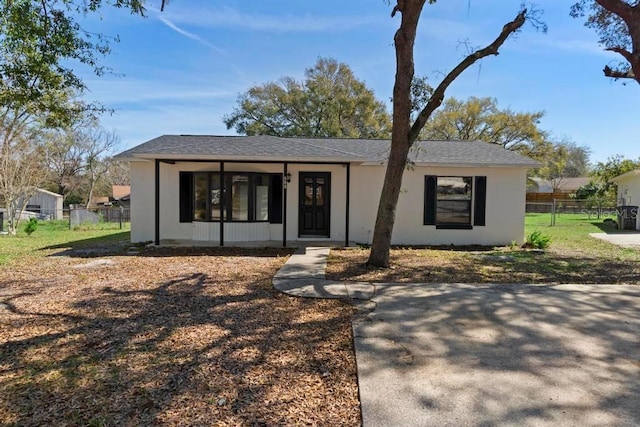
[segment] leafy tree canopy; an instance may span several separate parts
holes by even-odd
[[[93,33],[82,27],[76,19],[84,14],[97,11],[103,4],[129,8],[134,13],[144,14],[143,0],[0,0],[0,107],[14,111],[18,114],[44,115],[48,125],[55,126],[68,122],[81,111],[86,111],[89,106],[67,101],[85,90],[85,86],[72,67],[79,63],[86,65],[99,75],[106,71],[98,59],[109,52],[109,40],[102,35]]]
[[[239,96],[235,110],[223,119],[228,129],[234,128],[239,134],[256,135],[262,134],[280,136],[384,138],[389,137],[391,126],[390,118],[383,103],[377,100],[372,90],[355,77],[350,67],[331,58],[319,58],[314,66],[306,70],[304,81],[298,81],[291,77],[283,77],[278,81],[255,86]]]
[[[638,168],[640,168],[640,159],[633,161],[635,160],[628,159],[621,155],[616,155],[611,157],[610,157],[604,162],[598,162],[594,167],[591,174],[597,181],[611,187],[613,178]]]
[[[500,145],[507,149],[514,150],[538,160],[543,160],[551,149],[548,133],[539,128],[540,119],[544,116],[544,112],[515,112],[509,109],[499,109],[496,98],[480,98],[472,97],[464,101],[453,98],[448,98],[440,109],[435,112],[425,126],[421,134],[421,138],[426,139],[457,140],[477,140]]]
[[[589,175],[589,163],[590,149],[585,146],[580,146],[573,142],[567,141],[561,141],[553,144],[550,150],[542,161],[544,166],[534,172],[538,176],[550,180],[555,189],[560,186],[565,178],[581,177]]]
[[[605,49],[620,54],[625,60],[615,67],[605,66],[604,73],[607,77],[630,79],[635,79],[640,85],[640,0],[580,0],[571,7],[571,15],[575,17],[586,17],[586,26],[595,30],[599,37],[599,43],[603,45]]]
[[[640,168],[640,159],[636,160],[627,159],[620,155],[616,155],[608,158],[605,162],[598,162],[591,171],[592,181],[588,184],[580,188],[576,193],[576,198],[596,198],[605,200],[612,205],[617,202],[617,184],[613,182],[613,178],[638,168]]]

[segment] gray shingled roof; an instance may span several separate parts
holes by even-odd
[[[119,154],[115,158],[128,159],[136,158],[147,159],[168,159],[238,160],[325,161],[354,162],[383,162],[388,156],[390,141],[384,140],[327,138],[284,138],[269,136],[217,136],[195,135],[163,135]],[[418,141],[410,153],[410,158],[417,163],[445,165],[492,165],[534,167],[540,166],[531,159],[497,145],[474,141]]]

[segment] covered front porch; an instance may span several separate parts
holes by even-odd
[[[154,209],[153,233],[155,246],[224,246],[263,247],[267,246],[298,247],[306,244],[336,246],[349,246],[351,167],[349,162],[325,162],[237,160],[159,159],[154,159],[153,205]],[[149,212],[137,212],[138,216],[145,215],[148,222]],[[132,205],[133,215],[136,216],[136,208]],[[132,193],[139,194],[134,186]]]

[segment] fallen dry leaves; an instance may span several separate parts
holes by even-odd
[[[370,251],[359,248],[333,249],[327,267],[327,277],[333,280],[361,281],[383,283],[393,282],[436,283],[621,283],[640,284],[640,263],[634,259],[619,259],[604,255],[587,254],[576,251],[552,249],[542,252],[503,248],[463,247],[447,248],[438,247],[434,248],[395,248],[391,250],[390,257],[391,268],[385,269],[371,268],[365,265]]]
[[[274,292],[270,280],[291,252],[274,249],[248,250],[168,250],[146,250],[137,255],[84,258],[69,256],[44,258],[34,265],[1,269],[0,290],[0,425],[360,425],[360,415],[350,321],[353,308],[341,301],[298,299]]]

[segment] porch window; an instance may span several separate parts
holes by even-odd
[[[222,217],[225,221],[282,223],[282,178],[280,174],[244,173],[233,172],[222,175],[218,172],[180,172],[180,222],[201,221],[220,221]]]
[[[465,229],[472,229],[472,220],[474,226],[485,226],[486,194],[486,176],[470,177],[437,176],[425,176],[425,196],[424,225],[436,225],[436,228]]]

